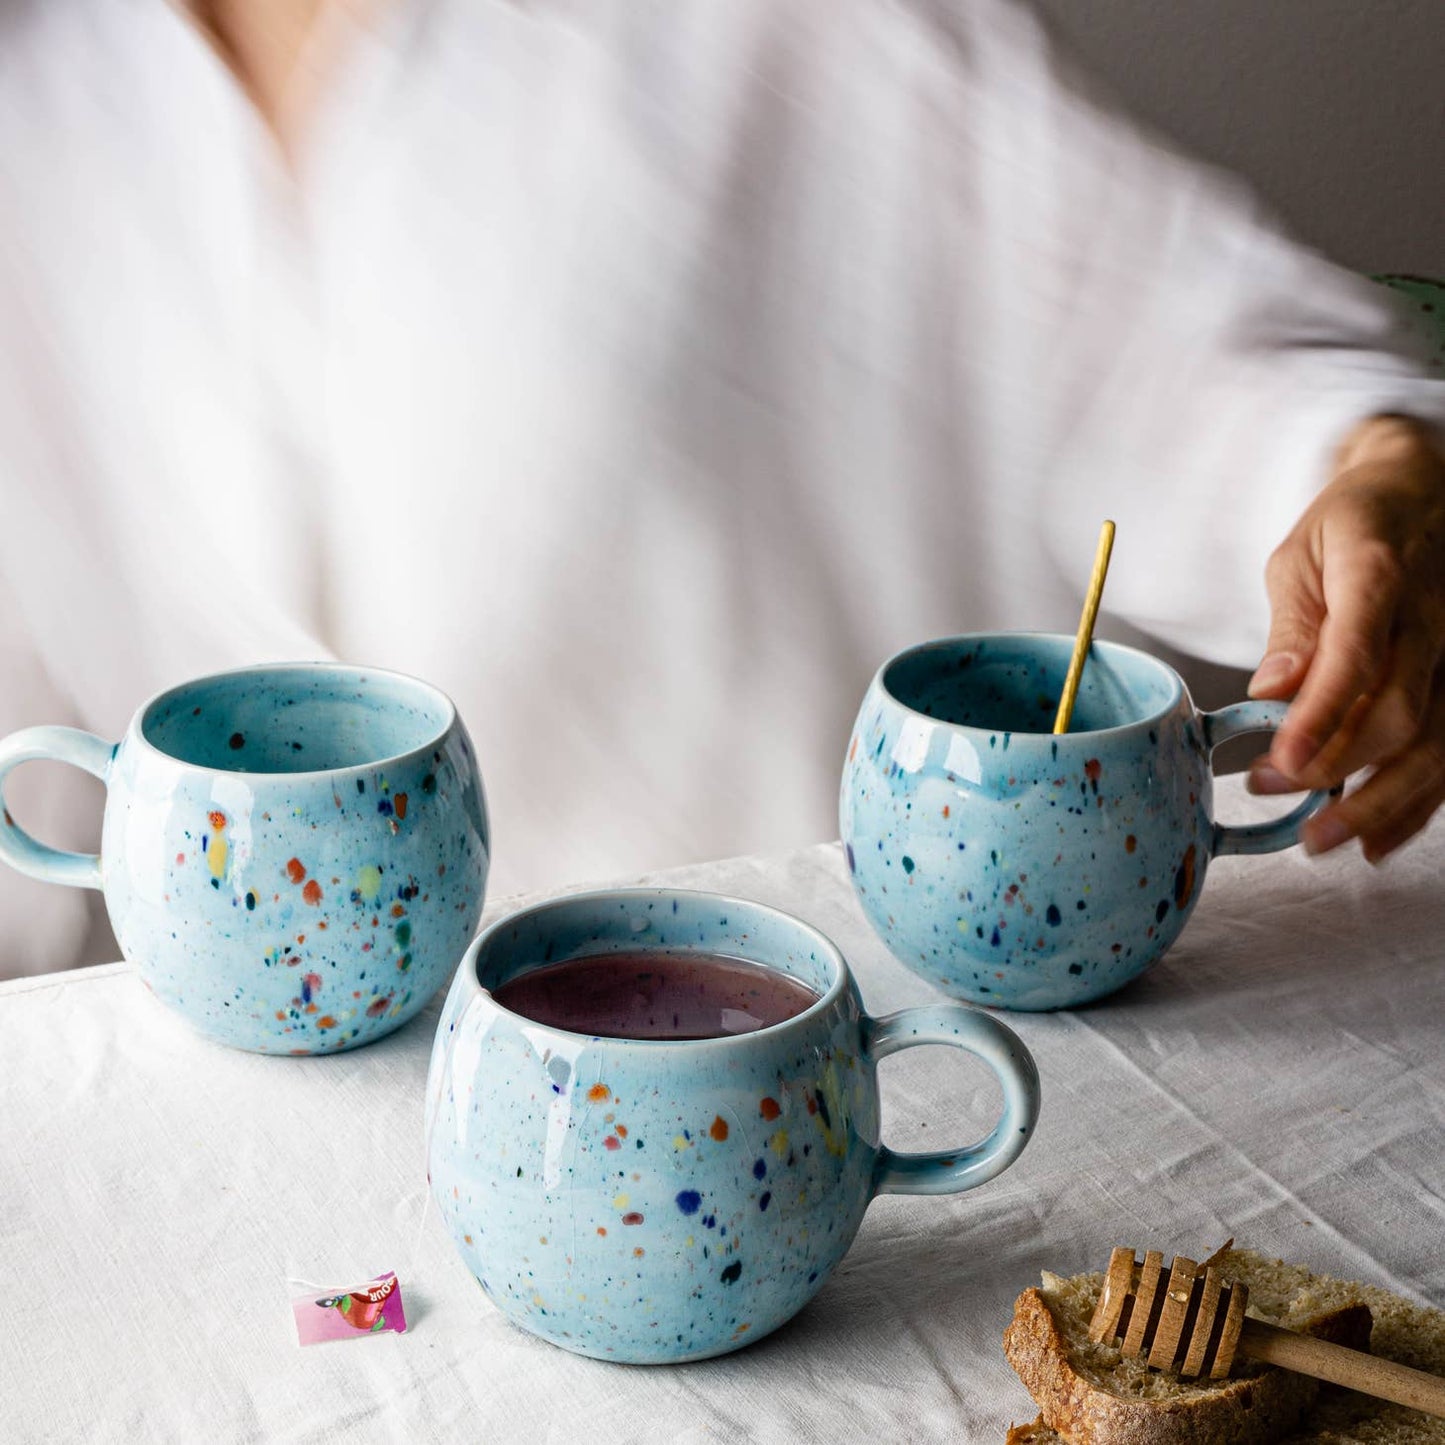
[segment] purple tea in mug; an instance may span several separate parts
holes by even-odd
[[[754,962],[719,954],[648,949],[587,955],[531,969],[503,983],[492,995],[499,1005],[540,1024],[594,1037],[682,1041],[734,1036],[766,1028],[801,1014],[818,1001],[820,995],[790,975]]]

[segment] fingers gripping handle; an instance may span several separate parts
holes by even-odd
[[[1236,825],[1215,824],[1213,854],[1258,854],[1281,850],[1298,843],[1301,824],[1330,801],[1329,792],[1317,791],[1311,793],[1297,806],[1283,817],[1258,824]],[[1246,701],[1202,715],[1206,747],[1211,752],[1226,740],[1249,732],[1276,732],[1284,718],[1287,704],[1271,701]]]
[[[100,855],[66,852],[37,842],[16,823],[4,801],[4,785],[9,773],[23,762],[45,760],[69,763],[105,781],[115,748],[88,732],[62,726],[41,726],[22,730],[0,740],[0,821],[0,859],[22,873],[44,881],[95,888],[101,888]]]
[[[874,1062],[911,1046],[938,1043],[957,1047],[981,1059],[997,1077],[1003,1092],[1003,1110],[991,1134],[977,1143],[959,1150],[903,1154],[881,1147],[875,1171],[875,1193],[934,1194],[962,1192],[987,1182],[1012,1164],[1031,1138],[1039,1112],[1040,1084],[1034,1060],[1019,1038],[990,1014],[953,1004],[904,1010],[878,1019],[864,1019],[864,1047]]]

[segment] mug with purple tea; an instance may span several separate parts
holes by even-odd
[[[457,1249],[489,1297],[514,1323],[574,1352],[622,1362],[678,1362],[734,1351],[773,1330],[809,1302],[849,1247],[871,1199],[878,1193],[953,1193],[979,1186],[1012,1164],[1032,1134],[1040,1096],[1034,1061],[1012,1032],[985,1012],[947,1004],[869,1018],[841,953],[816,929],[764,905],[703,893],[648,889],[593,893],[545,902],[494,923],[469,947],[441,1013],[427,1085],[426,1136],[430,1186]],[[973,1146],[932,1154],[898,1154],[881,1144],[877,1060],[914,1044],[950,1044],[982,1058],[1003,1087],[1003,1112],[989,1136]]]
[[[0,859],[34,878],[102,890],[117,941],[150,990],[202,1032],[224,1043],[261,1053],[313,1054],[350,1048],[380,1038],[417,1013],[450,974],[479,921],[489,860],[489,833],[481,778],[466,731],[446,695],[420,681],[383,671],[321,663],[266,666],[213,675],[169,689],[142,706],[116,746],[75,728],[27,728],[0,741],[0,791],[11,769],[34,758],[69,762],[105,781],[107,792],[99,855],[64,853],[29,838],[6,809],[0,827]]]
[[[854,888],[874,929],[901,962],[952,995],[995,1007],[1034,1010],[1068,1007],[1110,994],[1154,964],[1179,935],[1200,894],[1210,859],[1222,853],[1267,853],[1296,843],[1300,824],[1328,798],[1316,792],[1281,819],[1246,827],[1213,820],[1211,754],[1228,737],[1278,727],[1285,704],[1249,701],[1201,714],[1173,669],[1140,651],[1107,642],[1092,643],[1069,733],[1055,737],[1050,730],[1075,640],[1065,636],[1002,633],[961,636],[914,647],[885,662],[866,693],[851,739],[840,790],[840,828]]]

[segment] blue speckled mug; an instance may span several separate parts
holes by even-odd
[[[12,768],[36,758],[72,763],[106,782],[107,794],[99,855],[65,853],[32,840],[5,810],[0,828],[0,858],[37,879],[102,889],[116,938],[149,989],[205,1034],[236,1047],[266,1053],[313,1054],[355,1047],[390,1033],[418,1011],[449,976],[479,921],[490,854],[484,791],[470,742],[450,700],[427,684],[392,673],[320,663],[253,668],[211,676],[167,690],[140,708],[118,746],[64,726],[29,728],[0,741],[0,789]]]
[[[458,1250],[488,1296],[515,1323],[571,1351],[620,1362],[679,1362],[733,1351],[777,1328],[811,1299],[847,1250],[875,1193],[954,1193],[980,1185],[1012,1164],[1032,1133],[1040,1098],[1033,1060],[1013,1033],[986,1013],[953,1005],[913,1009],[878,1019],[865,1015],[844,958],[817,930],[764,905],[709,894],[661,890],[622,890],[553,900],[494,923],[468,949],[443,1010],[429,1068],[426,1120],[430,1188]],[[512,1013],[492,993],[529,970],[571,959],[641,949],[730,956],[780,970],[818,995],[802,1012],[750,1033],[684,1041],[584,1036]],[[972,1147],[941,1153],[900,1155],[881,1145],[876,1061],[901,1049],[924,1043],[954,1045],[982,1058],[1003,1086],[1003,1114],[988,1137]]]
[[[907,650],[883,665],[867,692],[849,745],[840,794],[841,834],[855,889],[873,927],[899,960],[955,997],[1016,1010],[1065,1008],[1108,995],[1161,958],[1188,920],[1213,855],[1275,851],[1296,843],[1301,822],[1327,800],[1316,792],[1280,820],[1239,828],[1213,821],[1210,754],[1226,737],[1277,728],[1286,708],[1278,702],[1247,702],[1199,714],[1178,674],[1158,660],[1128,647],[1095,641],[1089,653],[1069,734],[1050,734],[1074,641],[1070,636],[1004,633],[954,637]]]

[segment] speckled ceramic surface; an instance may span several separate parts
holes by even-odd
[[[1197,713],[1178,674],[1145,653],[1101,641],[1092,645],[1069,734],[1050,734],[1074,639],[1034,634],[982,634],[938,641],[904,652],[883,666],[866,695],[848,749],[840,796],[841,833],[855,888],[870,921],[898,959],[954,996],[993,1006],[1032,1010],[1068,1007],[1110,994],[1158,960],[1179,934],[1197,900],[1213,854],[1273,851],[1295,843],[1300,822],[1325,800],[1316,793],[1278,822],[1234,829],[1213,820],[1210,752],[1228,736],[1277,727],[1284,704],[1244,702],[1212,713]]]
[[[462,1258],[495,1304],[515,1323],[575,1352],[623,1362],[677,1362],[731,1351],[758,1339],[793,1315],[816,1293],[850,1244],[876,1192],[955,1192],[979,1185],[1009,1166],[1030,1138],[1038,1106],[1037,1074],[1022,1044],[990,1015],[952,1005],[907,1011],[879,1021],[866,1017],[841,954],[814,929],[762,905],[687,891],[633,890],[562,898],[505,919],[488,929],[468,951],[443,1009],[431,1060],[426,1120],[429,1175],[434,1196]],[[599,1039],[537,1025],[498,1006],[489,990],[544,962],[651,947],[720,953],[768,964],[801,980],[821,996],[805,1013],[748,1035],[685,1042]],[[944,1154],[898,1156],[880,1145],[876,1060],[905,1046],[949,1043],[978,1054],[1001,1079],[1005,1107],[995,1131],[976,1146]]]
[[[0,833],[0,857],[33,877],[102,889],[117,941],[155,995],[212,1038],[258,1052],[313,1054],[358,1046],[394,1030],[421,1008],[452,972],[480,917],[489,858],[488,825],[481,778],[464,728],[446,697],[425,684],[387,672],[314,663],[253,669],[210,677],[170,690],[143,706],[116,747],[88,734],[60,727],[29,728],[0,742],[0,781],[18,763],[39,757],[74,763],[106,781],[107,797],[99,856],[60,853],[29,838],[6,811]]]
[[[1445,282],[1440,279],[1398,274],[1387,274],[1374,278],[1406,297],[1404,312],[1425,353],[1426,364],[1436,375],[1445,373]]]

